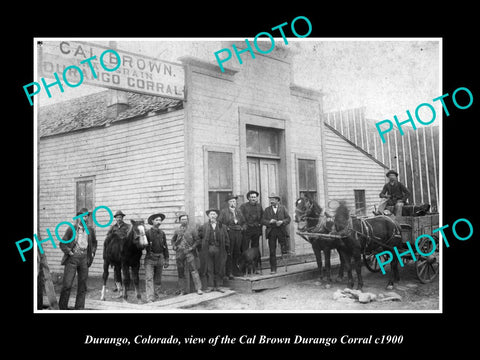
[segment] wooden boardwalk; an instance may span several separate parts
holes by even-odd
[[[85,304],[85,310],[93,310],[117,312],[162,312],[172,310],[180,310],[199,304],[203,302],[217,299],[235,294],[235,291],[225,288],[221,288],[226,292],[211,292],[200,295],[193,293],[181,296],[177,296],[162,300],[156,301],[149,303],[141,303],[109,301],[102,301],[98,299],[86,299]],[[69,307],[73,309],[75,302],[75,296],[71,295],[69,302]],[[45,296],[44,303],[48,304],[48,300]]]

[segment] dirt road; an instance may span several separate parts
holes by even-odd
[[[348,299],[335,300],[333,295],[338,289],[343,290],[346,286],[346,282],[335,283],[329,288],[315,280],[310,280],[286,285],[279,288],[252,293],[239,293],[223,298],[199,304],[188,309],[205,310],[250,310],[295,311],[299,310],[308,311],[371,311],[380,310],[384,311],[399,310],[416,310],[420,311],[429,310],[439,310],[439,283],[438,278],[429,284],[423,284],[416,278],[414,265],[410,264],[400,270],[401,280],[392,291],[401,296],[401,301],[386,301],[382,302],[376,301],[364,304]],[[369,292],[378,295],[390,292],[385,289],[387,281],[387,276],[380,273],[372,273],[363,267],[364,285],[363,292]]]

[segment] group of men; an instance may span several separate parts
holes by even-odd
[[[280,204],[281,197],[273,193],[269,198],[271,205],[264,210],[259,202],[259,192],[252,190],[246,194],[248,201],[237,207],[238,196],[230,196],[226,199],[227,205],[224,209],[207,209],[206,214],[208,220],[199,227],[189,221],[188,215],[182,212],[177,215],[180,225],[175,231],[171,241],[171,247],[176,254],[175,258],[178,272],[179,292],[184,295],[189,292],[191,278],[198,295],[211,291],[224,291],[221,287],[224,277],[231,279],[242,274],[238,266],[240,255],[250,247],[258,248],[263,225],[265,225],[269,248],[271,273],[276,273],[276,257],[277,241],[280,245],[282,254],[287,253],[288,225],[291,219],[286,208]],[[59,309],[67,309],[68,301],[75,276],[78,272],[78,282],[75,309],[84,309],[88,269],[93,261],[97,247],[97,242],[94,229],[90,226],[84,227],[88,222],[88,214],[82,221],[78,219],[75,225],[75,240],[68,243],[61,243],[60,247],[64,254],[61,265],[65,265],[63,282],[59,304]],[[148,302],[154,301],[158,295],[155,289],[155,275],[161,279],[162,269],[169,267],[169,249],[165,233],[159,228],[166,217],[161,213],[155,213],[148,217],[148,223],[152,226],[144,233],[147,241],[144,246],[146,253],[144,261],[146,297]],[[120,237],[125,237],[129,227],[123,220],[125,214],[119,210],[113,215],[116,221],[107,232],[117,232]],[[69,227],[63,239],[72,239],[72,231]],[[77,215],[89,212],[85,208],[78,211]]]
[[[287,208],[280,204],[281,197],[273,193],[269,198],[270,206],[263,210],[259,201],[259,192],[251,190],[246,195],[248,201],[237,207],[237,196],[229,196],[226,200],[228,206],[223,209],[208,209],[206,213],[208,220],[198,228],[189,222],[187,213],[178,213],[179,228],[175,230],[171,242],[172,248],[176,253],[176,261],[180,293],[184,294],[189,292],[189,280],[191,275],[197,293],[202,295],[204,291],[223,291],[220,287],[225,276],[230,279],[242,275],[238,266],[238,261],[241,254],[250,247],[259,248],[259,239],[262,234],[262,226],[266,226],[266,237],[268,241],[271,274],[276,273],[277,266],[276,257],[277,241],[280,245],[282,254],[287,253],[288,225],[291,221]],[[84,309],[88,269],[93,261],[97,246],[94,228],[88,226],[84,227],[88,219],[88,215],[84,215],[83,221],[77,218],[75,225],[75,240],[59,244],[64,254],[61,264],[65,266],[62,288],[59,303],[59,309],[67,309],[70,293],[75,276],[78,272],[78,282],[75,309]],[[161,276],[162,269],[169,267],[169,251],[165,233],[159,228],[166,216],[160,212],[148,217],[148,223],[152,226],[144,233],[148,241],[145,244],[146,254],[144,262],[147,301],[154,301],[156,295],[154,281],[156,271]],[[391,169],[386,175],[389,179],[379,196],[385,200],[378,209],[380,214],[388,207],[397,215],[401,215],[402,206],[410,195],[409,190],[397,180],[398,173]],[[123,220],[124,214],[118,210],[114,215],[116,222],[108,231],[126,234],[128,226]],[[68,228],[63,238],[65,240],[73,238],[73,229]],[[89,212],[86,208],[78,210],[77,216]]]
[[[226,198],[227,206],[223,209],[207,209],[206,214],[208,220],[198,228],[189,224],[188,214],[179,213],[178,220],[181,224],[172,237],[172,248],[176,253],[176,260],[180,290],[182,294],[188,292],[188,280],[191,273],[196,292],[201,295],[205,291],[223,291],[220,286],[223,282],[224,277],[232,278],[243,275],[238,267],[240,255],[249,248],[258,248],[263,224],[267,229],[266,233],[270,251],[270,265],[272,274],[276,272],[276,249],[278,241],[283,254],[287,252],[287,226],[290,222],[290,217],[286,208],[280,204],[281,197],[273,193],[270,197],[270,206],[263,210],[259,201],[259,193],[253,190],[248,192],[246,196],[248,201],[240,206],[237,206],[237,196],[232,195]]]

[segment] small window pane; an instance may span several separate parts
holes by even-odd
[[[354,190],[355,204],[356,214],[359,215],[366,215],[366,207],[365,194],[365,190]]]
[[[82,208],[86,208],[91,211],[93,210],[93,183],[92,179],[87,181],[78,181],[76,184],[76,209],[77,211]]]
[[[316,190],[317,188],[316,174],[315,161],[313,160],[306,160],[306,164],[307,182],[307,186],[308,190]]]
[[[251,128],[247,128],[246,132],[247,148],[247,152],[254,153],[259,153],[260,151],[259,141],[258,130]]]
[[[260,146],[260,150],[259,152],[263,154],[276,155],[278,154],[278,140],[277,142],[278,137],[277,133],[274,131],[262,130],[260,131],[259,132]]]
[[[298,162],[299,187],[299,190],[310,191],[317,191],[317,180],[316,173],[315,160],[311,160],[299,159]]]
[[[246,134],[247,150],[248,153],[257,154],[274,155],[278,156],[279,152],[279,131],[273,129],[256,127],[252,127],[248,126],[246,130]]]
[[[209,152],[208,157],[208,179],[209,189],[231,189],[233,182],[233,173],[232,156],[230,153],[214,152]]]

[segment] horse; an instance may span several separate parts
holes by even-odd
[[[352,273],[352,262],[357,275],[357,289],[360,290],[363,288],[363,279],[361,273],[362,262],[361,257],[366,241],[365,237],[358,236],[353,227],[353,222],[345,202],[341,201],[336,210],[333,224],[333,228],[330,234],[335,235],[340,235],[341,237],[336,244],[338,253],[347,273],[348,279],[348,288],[354,288],[354,281]]]
[[[314,200],[306,196],[300,198],[295,202],[296,206],[295,213],[295,221],[298,225],[297,230],[315,233],[328,234],[332,230],[333,222],[331,217],[326,214],[322,215],[322,209],[315,200]],[[332,249],[336,249],[339,244],[337,239],[327,240],[316,237],[311,237],[307,240],[311,243],[314,252],[319,272],[319,278],[322,282],[325,274],[327,282],[326,287],[330,287],[331,281],[331,265],[330,258]],[[343,268],[342,255],[339,254],[341,259],[338,278],[343,278]],[[324,251],[325,263],[325,271],[323,270],[321,252]]]
[[[385,249],[392,250],[395,245],[400,249],[403,245],[401,238],[401,228],[393,219],[385,215],[379,215],[369,218],[362,219],[358,218],[352,221],[353,227],[354,237],[360,239],[363,245],[362,252],[365,248],[366,253],[376,253]],[[395,282],[400,280],[398,268],[398,259],[394,256],[390,264],[390,274],[386,288],[389,290],[393,289]]]
[[[114,278],[118,290],[122,289],[121,295],[126,302],[128,297],[127,292],[131,283],[130,271],[131,269],[133,280],[135,293],[138,300],[142,298],[139,289],[139,277],[140,259],[142,255],[142,247],[139,240],[146,242],[144,220],[130,220],[132,226],[130,226],[126,236],[122,238],[116,233],[112,233],[109,237],[105,239],[104,248],[104,262],[103,283],[101,300],[105,300],[105,292],[109,266],[114,266]]]

